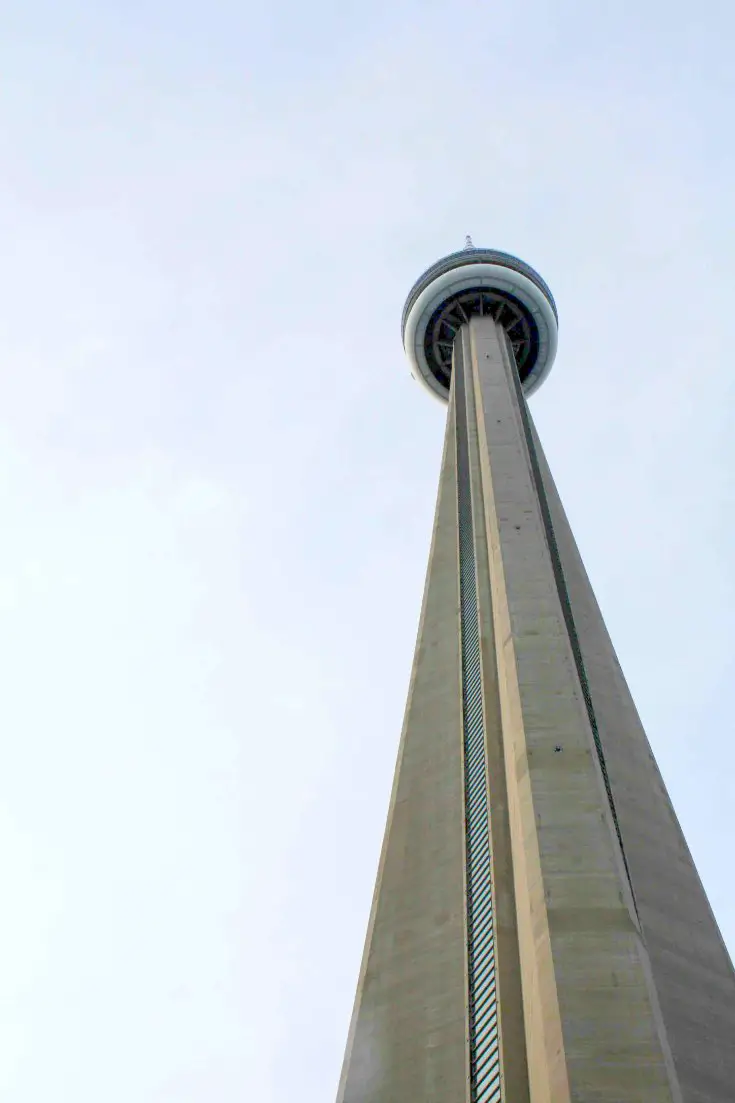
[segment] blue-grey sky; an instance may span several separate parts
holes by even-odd
[[[735,818],[734,627],[733,142],[735,14],[726,0],[623,3],[378,0],[375,4],[145,0],[25,0],[0,12],[0,873],[0,1097],[4,1103],[291,1103],[322,1103],[335,1093],[377,863],[417,623],[443,433],[443,411],[411,381],[399,342],[404,294],[423,268],[465,239],[516,252],[539,269],[557,297],[561,321],[558,362],[532,409],[624,667],[728,945],[735,951],[735,893],[730,875]]]

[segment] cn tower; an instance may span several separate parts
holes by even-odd
[[[735,1103],[735,973],[621,670],[535,429],[527,400],[549,375],[558,346],[558,313],[549,287],[529,265],[511,255],[471,245],[430,266],[409,292],[403,313],[402,338],[413,378],[447,408],[445,441],[423,602],[388,817],[337,1103]]]

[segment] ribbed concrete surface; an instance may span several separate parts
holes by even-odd
[[[735,974],[624,678],[540,444],[535,435],[537,453],[604,750],[641,923],[661,1009],[685,1103],[733,1103],[735,1099]],[[610,517],[611,531],[616,519]]]

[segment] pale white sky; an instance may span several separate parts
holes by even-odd
[[[192,4],[161,0],[27,0],[0,13],[0,873],[0,1099],[5,1103],[322,1103],[333,1098],[345,1041],[390,786],[423,583],[443,431],[442,410],[411,382],[399,342],[402,301],[419,271],[472,234],[475,242],[518,252],[548,280],[560,308],[560,352],[551,378],[532,403],[535,417],[618,650],[728,945],[735,950],[735,891],[732,886],[734,620],[733,269],[733,10],[724,0],[623,3],[605,12],[581,0],[494,5],[478,0],[381,0],[352,14],[334,0]]]

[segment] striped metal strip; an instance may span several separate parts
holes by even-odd
[[[500,1059],[491,868],[492,859],[489,820],[479,623],[466,408],[463,373],[460,368],[455,379],[457,410],[457,459],[463,718],[465,785],[468,950],[471,1103],[501,1103]]]

